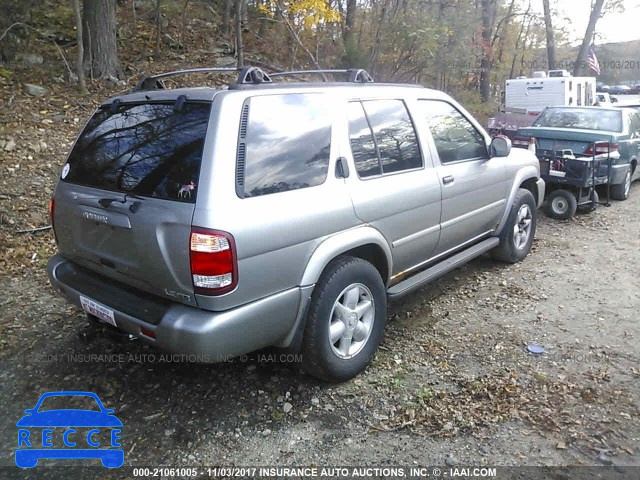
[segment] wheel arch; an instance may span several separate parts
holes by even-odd
[[[323,241],[315,250],[311,256],[301,280],[300,286],[312,285],[317,282],[329,263],[341,256],[349,255],[365,260],[373,264],[380,273],[384,284],[388,285],[392,268],[392,259],[390,247],[383,235],[376,228],[369,226],[363,226],[334,235]]]
[[[540,204],[540,200],[538,191],[539,169],[532,165],[526,167],[519,170],[516,175],[512,184],[511,189],[508,195],[508,200],[505,205],[505,208],[499,223],[494,234],[499,236],[507,222],[510,211],[518,191],[521,187],[531,191],[538,207]]]
[[[295,352],[299,351],[306,322],[308,308],[315,285],[331,262],[341,257],[350,256],[360,258],[371,263],[378,271],[386,288],[389,283],[392,270],[392,259],[391,248],[382,234],[372,226],[367,225],[348,230],[329,237],[322,242],[313,252],[301,279],[301,297],[297,316],[294,326],[284,338],[275,346],[283,347]]]

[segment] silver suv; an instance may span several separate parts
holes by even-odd
[[[281,80],[300,71],[269,75],[256,68],[245,68],[229,88],[166,88],[166,76],[222,69],[194,69],[146,78],[131,92],[106,101],[96,110],[77,140],[63,169],[50,208],[59,251],[48,263],[50,282],[65,298],[98,319],[158,347],[204,361],[221,361],[268,346],[301,350],[305,371],[327,381],[344,381],[361,372],[373,358],[386,326],[387,301],[406,294],[485,252],[504,262],[518,262],[527,256],[535,234],[537,209],[545,194],[536,157],[526,150],[512,149],[508,138],[491,138],[468,112],[444,93],[415,86],[374,83],[363,70],[345,70],[346,82],[285,82]]]

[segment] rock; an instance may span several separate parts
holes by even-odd
[[[283,410],[285,414],[289,413],[293,408],[292,404],[288,402],[285,402],[283,406]]]
[[[270,429],[266,429],[262,431],[262,435],[265,436],[269,436],[271,434],[271,430]]]
[[[15,141],[13,139],[9,139],[6,143],[4,147],[4,150],[8,152],[10,152],[15,149],[16,145]]]
[[[451,454],[448,454],[445,460],[445,464],[448,466],[453,466],[457,464],[458,462],[456,458]]]
[[[175,429],[167,429],[164,431],[164,435],[167,437],[171,437],[175,432]]]
[[[479,448],[480,453],[483,455],[488,455],[490,452],[489,448],[483,445],[482,444]]]
[[[26,83],[25,82],[24,86],[27,93],[28,94],[32,96],[44,96],[48,94],[49,92],[50,91],[46,88],[38,85]]]
[[[44,60],[42,56],[38,54],[34,53],[17,53],[15,59],[27,64],[36,65],[43,64]]]
[[[312,405],[317,406],[318,406],[320,402],[318,398],[317,397],[313,397],[311,400]]]

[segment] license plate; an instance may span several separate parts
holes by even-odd
[[[80,300],[83,310],[92,315],[96,317],[104,322],[109,324],[117,328],[117,325],[114,316],[114,311],[98,303],[83,296],[80,296]]]

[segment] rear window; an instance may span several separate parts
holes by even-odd
[[[114,191],[164,199],[187,202],[195,202],[198,178],[211,103],[177,103],[125,104],[116,109],[102,108],[92,117],[76,143],[62,172],[63,181]]]
[[[622,132],[622,116],[621,111],[608,110],[602,109],[589,109],[573,108],[569,109],[557,108],[551,108],[543,111],[533,124],[533,126],[542,127],[583,129],[616,132]]]

